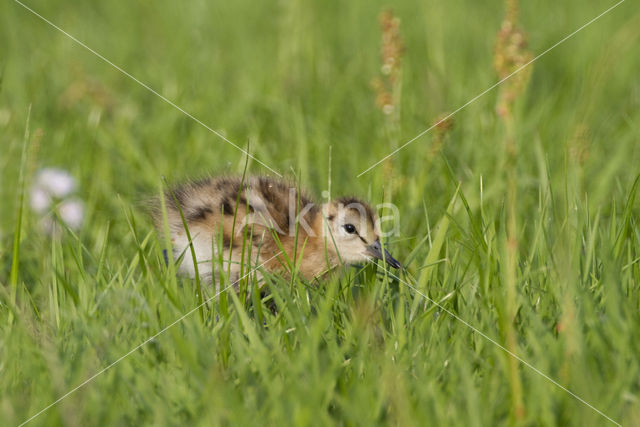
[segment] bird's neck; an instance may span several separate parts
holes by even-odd
[[[304,233],[304,237],[299,240],[299,245],[304,252],[300,265],[300,272],[306,278],[310,280],[316,277],[319,277],[327,273],[339,265],[339,257],[331,238],[324,231],[324,227],[322,215],[320,214],[314,217],[310,227],[310,233]]]

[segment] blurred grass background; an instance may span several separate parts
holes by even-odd
[[[496,111],[504,90],[490,92],[454,116],[450,129],[435,129],[362,177],[356,175],[497,81],[494,46],[506,13],[504,2],[436,1],[210,2],[78,2],[63,4],[34,0],[27,5],[275,169],[298,179],[318,196],[328,187],[330,169],[332,194],[357,194],[377,203],[390,200],[400,208],[400,234],[389,240],[392,251],[408,267],[401,280],[374,274],[376,269],[350,270],[319,287],[293,286],[273,277],[269,282],[278,310],[276,315],[259,303],[243,304],[229,294],[207,307],[205,322],[193,314],[31,422],[35,425],[250,424],[557,425],[601,425],[608,420],[524,365],[406,286],[405,281],[517,354],[620,424],[640,425],[640,236],[635,181],[640,171],[640,59],[636,50],[640,35],[640,11],[628,1],[534,63],[510,106],[509,121]],[[143,203],[159,191],[163,175],[171,183],[212,173],[240,173],[244,167],[244,155],[17,4],[9,1],[0,4],[0,381],[0,425],[19,424],[197,305],[192,281],[171,277]],[[27,154],[23,172],[27,189],[40,167],[66,168],[77,180],[86,209],[83,229],[48,237],[27,205],[22,215],[19,208],[21,155],[24,146]],[[529,42],[521,50],[537,55],[609,7],[613,1],[546,1],[520,3],[519,25]],[[392,5],[402,43],[393,114],[382,113],[371,81],[381,76],[379,15]],[[19,245],[13,245],[19,218],[22,222]],[[251,173],[269,173],[252,161]]]

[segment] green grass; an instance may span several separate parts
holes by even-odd
[[[278,171],[297,178],[318,196],[331,184],[331,194],[357,194],[377,203],[390,200],[400,208],[400,233],[388,241],[392,253],[408,267],[399,280],[372,267],[347,270],[319,287],[269,277],[273,302],[246,302],[228,293],[172,327],[34,419],[29,425],[342,424],[467,425],[606,425],[608,420],[449,314],[453,313],[622,425],[640,425],[640,205],[636,178],[640,172],[640,55],[640,12],[629,0],[534,63],[527,89],[516,101],[511,131],[496,114],[497,91],[493,90],[454,116],[454,126],[436,151],[438,132],[430,132],[360,179],[357,174],[494,83],[493,44],[505,12],[502,1],[393,2],[404,43],[400,113],[392,123],[377,109],[370,81],[380,74],[378,13],[386,6],[380,1],[264,2],[75,2],[67,4],[30,0],[27,4],[48,19]],[[14,2],[0,5],[0,425],[18,425],[197,306],[196,282],[177,277],[162,261],[163,240],[157,237],[144,205],[164,184],[214,173],[242,173],[246,156]],[[20,181],[28,187],[41,167],[63,167],[75,176],[87,208],[83,229],[50,237],[41,230]],[[536,55],[609,7],[614,1],[522,2],[520,20]],[[514,161],[509,160],[504,141],[512,131],[518,150]],[[516,252],[508,247],[509,222],[515,221]],[[249,173],[269,172],[250,160]]]

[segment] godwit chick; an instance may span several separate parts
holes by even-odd
[[[268,271],[288,276],[295,259],[299,274],[308,280],[322,276],[342,263],[349,264],[380,258],[397,269],[401,264],[381,247],[378,216],[368,204],[354,198],[343,198],[320,205],[315,204],[311,199],[289,182],[262,176],[248,178],[243,182],[241,178],[231,177],[211,178],[189,183],[169,191],[164,195],[171,240],[176,260],[184,253],[178,270],[194,278],[196,273],[183,218],[186,223],[193,244],[199,277],[210,280],[222,262],[223,272],[230,272],[230,282],[235,283],[242,274],[260,265]],[[163,225],[161,212],[155,212],[156,226],[162,231]]]

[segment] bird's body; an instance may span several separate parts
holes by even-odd
[[[320,277],[342,263],[365,261],[372,258],[384,259],[393,266],[400,266],[388,253],[384,256],[380,246],[377,216],[369,205],[353,198],[345,198],[319,205],[289,182],[262,176],[248,178],[244,181],[236,177],[217,177],[189,183],[167,192],[165,202],[170,235],[176,259],[184,253],[179,270],[192,277],[196,275],[209,280],[216,276],[221,266],[224,273],[228,272],[231,283],[237,282],[242,275],[259,266],[268,271],[288,276],[294,267],[300,275],[309,280]],[[188,236],[190,236],[196,258],[197,271],[194,265]],[[160,211],[156,216],[156,224],[162,230],[162,216]]]

